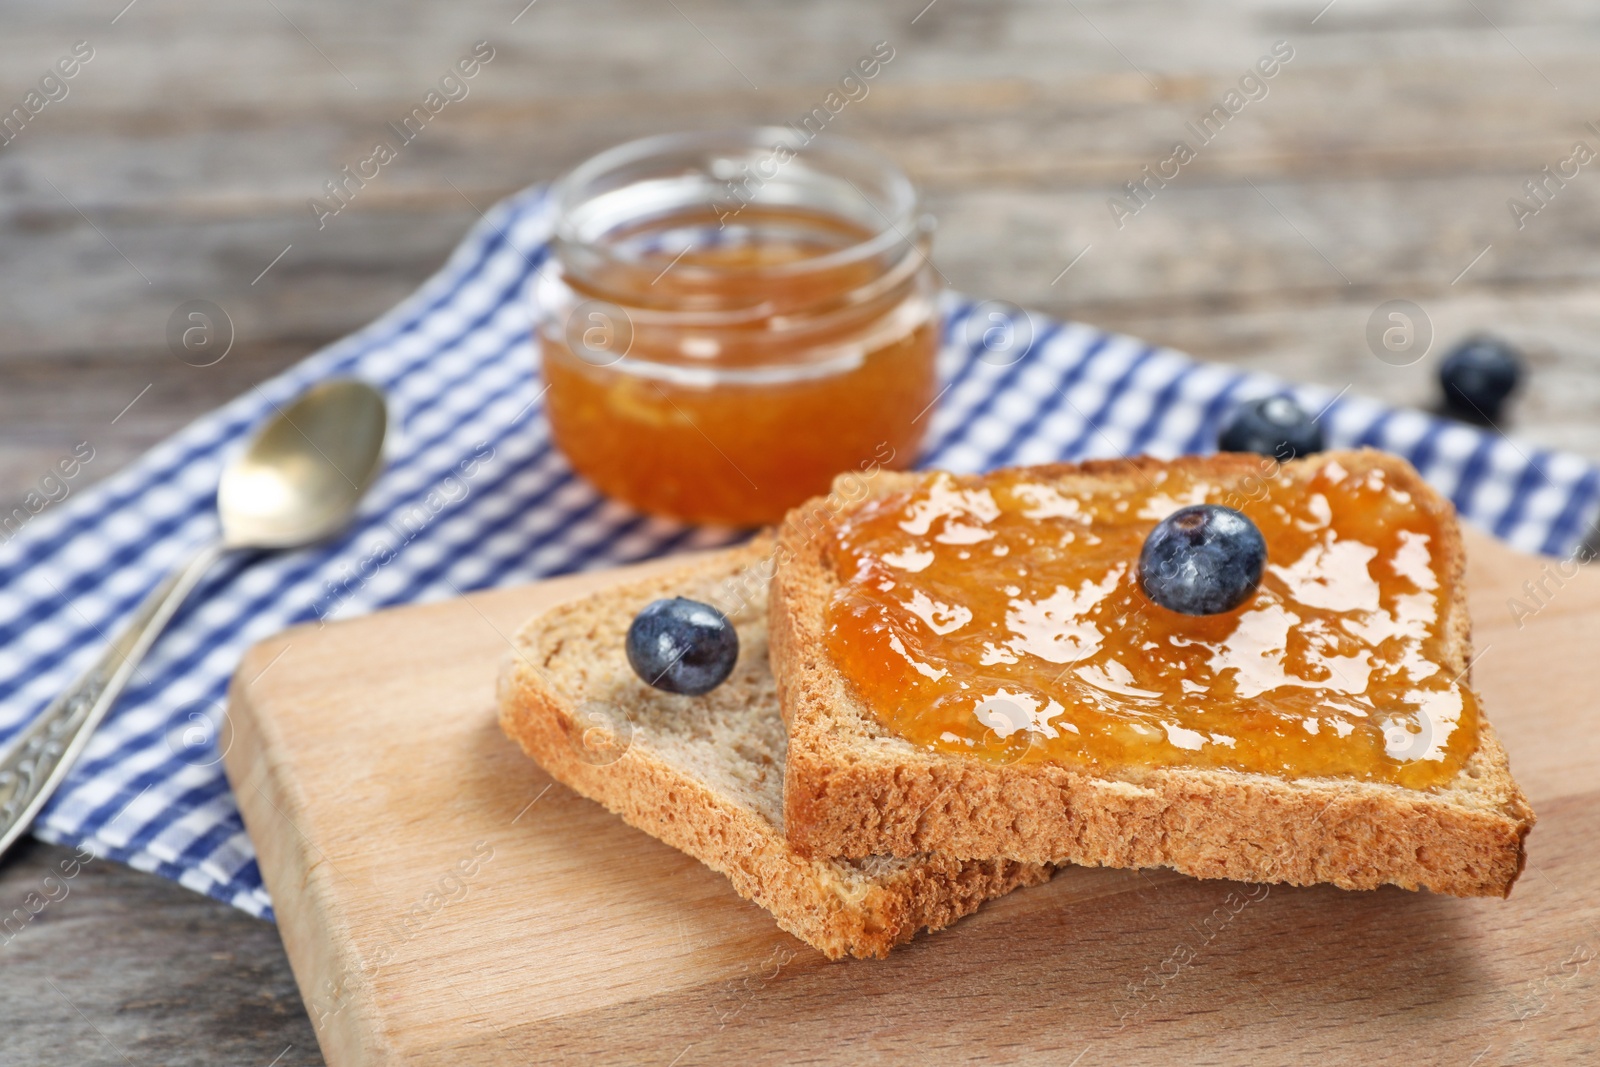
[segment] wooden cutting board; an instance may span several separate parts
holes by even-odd
[[[1476,535],[1469,542],[1477,685],[1539,815],[1526,871],[1509,900],[1464,900],[1390,889],[1364,893],[1196,880],[1162,871],[1065,870],[1046,886],[1014,892],[950,929],[899,948],[886,960],[830,963],[735,895],[724,879],[557,784],[501,735],[494,717],[494,675],[516,627],[540,608],[663,564],[571,577],[282,634],[249,653],[234,684],[227,767],[273,899],[288,954],[329,1064],[658,1063],[1038,1062],[1060,1064],[1353,1062],[1451,1063],[1463,1066],[1600,1061],[1600,725],[1592,696],[1600,663],[1600,573],[1578,574],[1519,622],[1507,602],[1548,565]]]

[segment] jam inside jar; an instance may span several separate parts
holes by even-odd
[[[646,511],[692,521],[742,525],[777,522],[788,508],[829,489],[833,476],[846,470],[908,466],[916,455],[937,390],[935,364],[940,332],[936,275],[927,258],[930,231],[910,182],[892,163],[848,141],[773,128],[722,133],[671,135],[625,144],[582,164],[557,185],[553,260],[538,275],[538,330],[552,434],[574,468],[605,493]]]

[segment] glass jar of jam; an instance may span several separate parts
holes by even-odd
[[[624,144],[584,162],[556,185],[553,260],[539,275],[537,328],[553,437],[576,469],[604,492],[640,509],[692,521],[741,525],[777,522],[788,508],[828,489],[834,475],[849,470],[906,466],[915,458],[937,390],[935,362],[940,332],[937,276],[927,258],[931,230],[908,178],[893,163],[851,142],[784,127],[660,136]]]

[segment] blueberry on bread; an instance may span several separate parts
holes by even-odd
[[[728,679],[739,656],[738,633],[722,613],[710,605],[682,597],[657,599],[641,609],[629,625],[625,640],[627,659],[635,674],[649,685],[664,692],[695,696],[704,695]]]
[[[1250,597],[1259,584],[1266,561],[1266,545],[1258,528],[1242,513],[1222,505],[1200,504],[1181,508],[1156,525],[1144,542],[1137,565],[1140,587],[1151,600],[1169,610],[1190,615],[1217,614],[1233,610]]]

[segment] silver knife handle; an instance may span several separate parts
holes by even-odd
[[[4,852],[23,834],[67,774],[90,737],[132,677],[140,661],[191,590],[225,550],[219,541],[202,546],[149,594],[99,658],[26,727],[0,759],[0,854]]]

